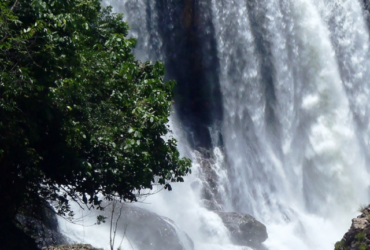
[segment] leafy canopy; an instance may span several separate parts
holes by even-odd
[[[58,213],[63,214],[70,212],[67,197],[100,208],[100,200],[96,194],[101,193],[106,198],[118,197],[123,200],[135,201],[137,192],[143,189],[152,188],[153,183],[159,183],[171,190],[170,182],[183,181],[182,177],[189,172],[190,160],[179,156],[175,138],[163,139],[169,131],[167,124],[171,106],[174,81],[164,82],[164,69],[162,64],[136,61],[132,52],[136,40],[127,38],[128,25],[122,21],[122,15],[112,13],[110,8],[102,8],[99,0],[15,0],[0,2],[0,161],[2,172],[0,180],[1,209],[13,219],[18,209],[30,203],[39,204],[44,200],[58,202]]]

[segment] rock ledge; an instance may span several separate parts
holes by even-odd
[[[268,237],[265,225],[258,221],[253,217],[251,215],[238,213],[234,212],[223,212],[217,211],[216,213],[220,216],[226,227],[229,230],[233,243],[239,245],[252,247],[254,249],[259,249],[262,247],[261,245]]]
[[[335,250],[366,250],[370,249],[370,205],[362,209],[362,214],[352,220],[352,225],[348,232],[344,235],[343,239],[335,244]]]
[[[104,250],[100,248],[95,248],[88,244],[75,244],[73,245],[63,245],[57,246],[43,247],[42,250]]]

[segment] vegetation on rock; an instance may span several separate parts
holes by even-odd
[[[126,38],[128,25],[122,21],[122,15],[112,13],[110,8],[102,8],[99,0],[9,0],[0,2],[0,162],[1,166],[0,187],[1,235],[14,225],[16,214],[42,204],[46,200],[55,203],[59,215],[71,215],[68,198],[95,208],[102,208],[99,193],[106,199],[117,197],[123,200],[135,201],[140,190],[150,188],[157,182],[171,191],[170,181],[183,181],[182,177],[189,172],[190,160],[179,156],[175,138],[163,139],[169,131],[167,124],[171,106],[174,81],[164,82],[164,69],[161,63],[140,62],[135,59],[131,49],[135,46],[135,40]]]
[[[335,244],[335,250],[363,250],[370,249],[370,223],[369,219],[370,213],[370,205],[366,207],[362,205],[361,210],[362,214],[356,218],[352,220],[352,225],[348,232],[344,235],[343,239]]]

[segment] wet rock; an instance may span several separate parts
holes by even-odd
[[[160,216],[154,213],[132,205],[124,204],[122,207],[121,218],[119,224],[119,228],[124,231],[126,231],[126,235],[130,241],[135,244],[137,250],[149,250],[147,249],[156,250],[185,250],[194,249],[194,244],[188,235],[177,227],[173,221],[165,217]]]
[[[208,156],[205,149],[199,151],[198,160],[200,164],[200,176],[202,189],[201,192],[201,205],[209,210],[214,211],[222,211],[223,209],[222,195],[220,193],[218,189],[219,187],[219,178],[213,166],[215,163],[213,158]]]
[[[100,248],[93,248],[91,245],[87,244],[75,244],[73,245],[65,245],[55,246],[47,247],[43,247],[42,250],[104,250]]]
[[[253,217],[251,215],[233,212],[224,212],[223,201],[223,192],[228,192],[227,189],[220,191],[219,187],[220,185],[220,178],[215,167],[214,169],[215,164],[214,155],[205,149],[200,148],[198,151],[198,161],[200,165],[199,178],[200,176],[200,182],[193,183],[192,187],[196,190],[199,189],[201,194],[201,205],[205,208],[218,214],[221,218],[226,228],[229,230],[231,238],[234,244],[251,247],[256,250],[263,250],[267,249],[261,244],[268,238],[266,226],[264,225]]]
[[[201,201],[200,199],[201,206],[211,211],[222,211],[222,206],[218,204],[216,200],[212,199],[208,200],[210,199],[202,199]]]
[[[362,214],[352,220],[352,224],[348,232],[344,235],[343,239],[335,244],[335,250],[365,250],[370,249],[370,205],[362,209]]]
[[[248,246],[257,249],[261,249],[262,247],[261,245],[268,237],[265,225],[258,221],[250,215],[233,212],[216,212],[221,218],[224,224],[229,231],[233,242],[238,245]]]
[[[16,217],[17,221],[18,221],[22,231],[35,240],[36,243],[39,248],[46,247],[54,245],[59,245],[67,243],[65,238],[59,231],[57,217],[53,208],[49,204],[45,203],[43,207],[38,208],[32,215],[27,213],[23,214],[18,214]]]
[[[364,15],[366,18],[367,23],[369,30],[370,28],[370,0],[363,0],[364,11]]]

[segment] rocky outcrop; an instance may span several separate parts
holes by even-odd
[[[65,245],[55,246],[47,247],[43,247],[42,250],[104,250],[100,248],[95,248],[88,244],[75,244],[73,245]]]
[[[135,249],[140,250],[146,250],[150,249],[155,250],[183,250],[194,249],[194,245],[189,236],[178,228],[173,221],[165,217],[160,216],[154,213],[132,205],[126,204],[122,204],[121,217],[118,228],[125,229],[125,233],[128,239],[135,244]]]
[[[65,238],[59,231],[57,218],[55,213],[53,209],[50,205],[46,203],[32,214],[28,214],[26,213],[17,215],[16,218],[22,231],[35,240],[36,243],[39,248],[46,247],[54,245],[59,245],[67,243]]]
[[[335,244],[335,250],[366,250],[370,249],[370,205],[362,209],[362,214],[356,218],[352,220],[352,225],[348,232],[344,235],[343,239]]]
[[[194,183],[193,188],[198,189],[200,188],[202,206],[219,215],[227,229],[229,230],[232,242],[237,245],[247,246],[257,250],[265,249],[262,244],[268,237],[266,226],[248,214],[233,212],[224,212],[222,192],[219,191],[220,179],[217,172],[214,168],[215,162],[212,152],[205,149],[200,149],[198,155],[198,161],[200,164],[200,182]]]
[[[209,210],[214,211],[223,211],[222,200],[222,196],[219,192],[218,188],[219,184],[219,178],[216,172],[213,168],[214,163],[215,164],[212,153],[205,149],[200,149],[198,155],[198,160],[201,166],[200,171],[201,187],[202,185],[201,194],[201,202],[203,206]]]
[[[216,212],[221,218],[224,224],[229,231],[231,236],[231,238],[234,244],[252,247],[252,248],[257,249],[261,249],[262,247],[261,245],[268,237],[265,225],[258,221],[250,215],[233,212]]]
[[[214,35],[214,25],[212,15],[211,4],[211,0],[183,0],[181,1],[155,1],[158,14],[158,32],[161,37],[161,44],[165,57],[166,77],[176,80],[175,97],[177,115],[185,129],[189,142],[194,149],[203,148],[212,149],[212,144],[211,134],[208,127],[221,122],[223,114],[222,101],[222,96],[218,71],[219,69],[219,61],[217,57],[217,40]]]

